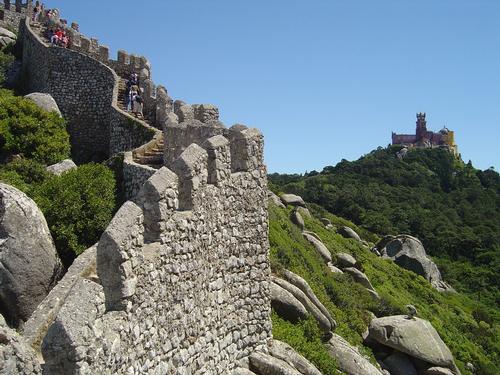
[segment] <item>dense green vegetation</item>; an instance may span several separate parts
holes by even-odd
[[[470,162],[466,164],[445,150],[435,149],[423,149],[410,151],[405,159],[399,160],[395,155],[399,147],[380,148],[354,162],[342,161],[335,166],[325,167],[321,173],[314,172],[304,175],[271,175],[270,180],[275,190],[297,193],[307,201],[317,203],[330,212],[349,219],[363,228],[381,235],[407,233],[417,236],[422,240],[427,251],[434,259],[442,271],[444,278],[458,290],[469,294],[486,305],[498,309],[500,305],[500,292],[497,277],[500,271],[500,176],[492,169],[481,171],[473,168]]]
[[[465,368],[465,362],[473,362],[480,374],[497,374],[500,370],[498,366],[500,349],[498,317],[492,316],[467,297],[458,293],[442,294],[433,289],[425,279],[401,268],[390,261],[379,258],[354,240],[343,238],[334,231],[326,229],[317,219],[305,217],[306,229],[317,233],[330,250],[334,258],[338,252],[347,252],[354,256],[382,298],[380,303],[374,301],[368,293],[347,275],[331,273],[317,252],[303,237],[300,230],[288,220],[292,209],[281,209],[270,204],[270,226],[271,264],[273,272],[279,275],[283,268],[289,269],[306,279],[320,300],[327,308],[338,323],[337,333],[354,345],[360,346],[363,353],[371,355],[370,350],[362,346],[362,334],[369,323],[371,311],[378,316],[382,316],[405,313],[405,305],[410,303],[416,306],[419,312],[419,316],[430,321],[437,330],[454,355],[463,374],[470,374]],[[286,341],[312,362],[325,374],[334,374],[335,362],[329,358],[321,342],[321,333],[308,321],[294,325],[273,314],[273,332],[276,338]],[[328,217],[335,226],[348,225],[359,232],[365,239],[376,240],[377,236],[370,234],[344,219],[327,213],[321,207],[310,205],[311,210],[316,217]]]
[[[0,168],[0,181],[14,186],[23,191],[35,201],[45,216],[60,256],[65,266],[69,266],[76,256],[96,242],[111,219],[116,207],[116,184],[113,172],[105,166],[94,164],[83,165],[60,176],[53,175],[46,171],[46,166],[60,161],[70,156],[70,144],[64,121],[57,114],[44,111],[30,101],[14,95],[10,90],[0,89],[0,157],[2,161]]]
[[[0,90],[0,155],[4,159],[9,156],[15,154],[20,154],[29,159],[37,161],[43,164],[52,164],[69,157],[70,153],[69,135],[66,130],[65,122],[57,113],[53,112],[49,113],[41,109],[32,102],[21,97],[15,96],[11,91],[5,90]]]
[[[37,204],[44,214],[47,221],[58,251],[65,265],[69,265],[76,256],[98,241],[100,236],[110,221],[116,207],[115,196],[115,179],[112,171],[103,165],[97,164],[86,164],[77,169],[71,170],[59,176],[51,176],[35,187],[33,197]]]

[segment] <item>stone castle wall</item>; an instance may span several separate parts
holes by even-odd
[[[27,15],[30,15],[32,11],[32,4],[31,0],[29,0],[23,3],[21,0],[13,1],[3,0],[5,1],[0,2],[0,27],[9,28],[15,30],[19,30],[19,25],[23,22]]]
[[[82,162],[109,156],[124,150],[123,172],[126,195],[133,198],[121,207],[96,246],[97,250],[91,249],[44,301],[26,324],[25,340],[34,348],[40,348],[46,374],[171,374],[228,374],[237,362],[271,339],[270,305],[268,283],[270,272],[266,194],[267,190],[266,171],[263,162],[263,138],[259,131],[239,125],[228,129],[218,122],[218,109],[209,105],[189,105],[178,101],[175,108],[164,88],[152,85],[148,61],[120,52],[116,61],[109,60],[104,47],[91,40],[80,39],[80,51],[49,46],[33,32],[28,21],[21,23],[23,49],[23,76],[30,91],[47,92],[55,98],[69,124],[75,160]],[[117,107],[119,75],[126,76],[131,68],[139,69],[151,112],[156,114],[164,128],[165,148],[164,167],[158,170],[134,162],[134,156],[146,153],[162,135],[159,130],[133,118]]]
[[[227,137],[220,135],[207,139],[202,146],[191,143],[172,164],[171,169],[163,167],[148,180],[134,200],[123,205],[103,235],[97,247],[97,273],[100,285],[84,279],[60,312],[49,330],[42,346],[47,371],[52,374],[73,373],[141,373],[216,374],[229,373],[238,360],[248,356],[256,347],[266,344],[271,337],[270,308],[268,281],[270,274],[268,259],[266,188],[266,171],[262,161],[262,135],[255,129],[234,130],[225,128]],[[235,170],[234,165],[246,167]]]
[[[126,113],[118,109],[117,103],[118,97],[118,78],[115,72],[107,66],[97,60],[73,50],[55,47],[49,47],[30,28],[29,21],[22,23],[23,45],[23,69],[22,74],[25,87],[31,92],[43,92],[51,94],[56,101],[63,115],[68,122],[68,130],[70,134],[73,158],[76,162],[101,161],[118,152],[133,149],[152,139],[158,130],[147,126]]]

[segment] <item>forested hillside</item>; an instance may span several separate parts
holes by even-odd
[[[405,233],[415,235],[422,240],[428,253],[432,256],[440,268],[445,279],[457,290],[465,292],[493,309],[490,313],[496,314],[500,305],[500,295],[497,277],[500,271],[500,175],[492,169],[481,171],[474,168],[471,163],[464,163],[445,150],[432,149],[411,150],[403,160],[397,159],[396,154],[400,147],[380,148],[353,162],[343,160],[335,166],[327,166],[319,173],[315,171],[302,175],[270,175],[270,185],[274,190],[295,193],[303,197],[306,201],[317,203],[330,212],[349,219],[361,227],[380,235]]]

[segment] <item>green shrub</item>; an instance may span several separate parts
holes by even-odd
[[[33,159],[41,163],[48,164],[54,164],[70,156],[70,149],[69,136],[66,130],[65,121],[54,112],[47,112],[41,109],[29,100],[19,97],[14,96],[9,90],[0,89],[0,152],[4,157],[14,154],[23,154],[25,158]]]
[[[46,170],[45,166],[33,160],[25,159],[18,159],[20,160],[15,160],[7,164],[0,166],[0,180],[19,189],[29,195],[31,194],[32,185],[41,183],[52,175]]]
[[[325,375],[333,375],[337,373],[335,360],[329,355],[321,340],[322,333],[319,329],[315,320],[311,317],[296,324],[293,324],[280,318],[274,311],[272,315],[273,331],[273,335],[275,339],[283,341],[287,343],[305,357],[312,363]]]
[[[100,236],[112,217],[115,206],[115,180],[112,171],[106,167],[99,164],[87,164],[58,176],[54,176],[47,179],[35,188],[34,199],[44,214],[47,221],[59,253],[65,265],[69,265],[76,256],[98,241]]]

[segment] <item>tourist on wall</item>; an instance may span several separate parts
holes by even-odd
[[[36,1],[35,6],[33,10],[32,19],[33,22],[38,22],[41,11],[41,6],[39,2],[40,1]]]
[[[134,112],[135,116],[142,119],[144,118],[143,113],[143,101],[142,97],[138,94],[137,94],[134,99]]]

